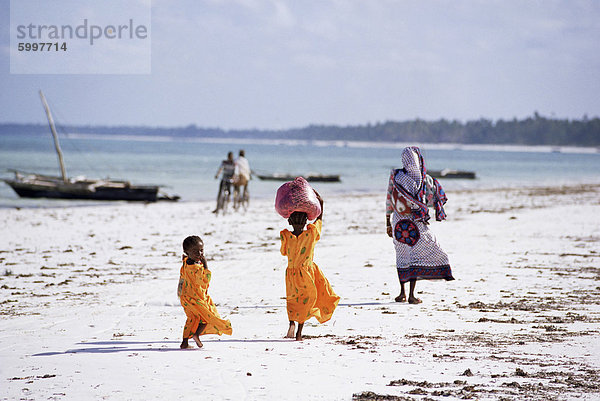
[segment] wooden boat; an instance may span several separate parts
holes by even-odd
[[[452,179],[476,179],[476,172],[467,171],[453,170],[449,169],[445,169],[440,171],[438,170],[427,170],[427,174],[435,178]]]
[[[301,176],[310,182],[341,182],[340,175],[331,175],[313,174],[301,175],[279,174],[257,174],[258,178],[262,180],[277,181],[293,181],[296,177]]]
[[[15,179],[3,179],[20,197],[29,198],[78,199],[142,201],[153,202],[159,200],[178,200],[178,197],[159,196],[159,186],[151,185],[133,185],[126,181],[78,178],[64,180],[59,177],[28,173],[16,170],[12,170],[15,174]]]
[[[74,199],[99,200],[118,200],[154,202],[158,200],[169,200],[174,201],[178,200],[179,196],[159,195],[160,185],[134,185],[127,181],[104,179],[68,178],[58,138],[50,110],[43,93],[39,92],[48,120],[58,158],[61,173],[60,177],[25,172],[11,169],[15,175],[14,179],[3,179],[20,197],[31,198]]]

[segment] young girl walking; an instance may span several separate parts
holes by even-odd
[[[321,212],[313,223],[307,224],[308,217],[307,212],[295,211],[288,217],[288,222],[293,227],[292,231],[285,229],[281,232],[281,254],[288,257],[288,265],[286,271],[286,302],[289,326],[286,338],[294,338],[298,341],[302,340],[302,331],[304,322],[314,316],[321,324],[327,321],[331,318],[340,298],[335,294],[330,284],[318,266],[313,262],[314,248],[321,235],[323,210],[323,201],[319,194],[314,191],[321,207]],[[296,321],[299,325],[294,336]]]
[[[178,287],[178,295],[187,317],[183,332],[183,338],[180,348],[189,348],[188,339],[192,338],[200,349],[203,345],[198,336],[208,334],[232,334],[232,329],[230,321],[221,319],[213,301],[207,292],[211,278],[211,273],[208,269],[204,253],[204,244],[199,236],[188,236],[183,243],[184,256],[182,266],[180,270],[180,279]]]

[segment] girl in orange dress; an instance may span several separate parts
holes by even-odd
[[[183,243],[183,249],[185,254],[180,272],[180,279],[178,289],[178,295],[187,317],[183,333],[183,340],[179,348],[189,348],[188,339],[193,338],[199,348],[203,346],[198,336],[208,334],[232,334],[232,329],[230,321],[221,318],[212,299],[207,293],[211,277],[211,273],[207,266],[206,260],[203,253],[203,242],[199,236],[188,236]]]
[[[301,341],[304,322],[313,316],[321,323],[328,321],[331,317],[339,301],[340,297],[335,294],[330,284],[313,260],[315,243],[320,239],[322,224],[322,211],[313,224],[309,224],[304,231],[307,221],[307,213],[295,211],[291,214],[288,221],[293,228],[293,232],[285,229],[281,232],[281,254],[288,257],[288,265],[286,271],[286,301],[289,326],[286,338],[294,338],[295,325],[298,321],[298,328],[294,339]],[[323,202],[319,194],[315,192],[323,210]]]

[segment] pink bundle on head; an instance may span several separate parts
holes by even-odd
[[[307,181],[303,177],[298,177],[293,181],[284,183],[277,191],[275,203],[275,209],[282,217],[287,218],[295,211],[307,213],[308,219],[313,220],[317,218],[321,213],[321,207],[315,192]]]

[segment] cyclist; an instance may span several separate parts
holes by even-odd
[[[219,202],[222,193],[226,188],[229,195],[231,192],[231,184],[235,171],[235,165],[232,152],[228,152],[227,159],[223,160],[215,176],[215,180],[222,174],[217,197],[217,205],[213,213],[217,213],[220,207]]]
[[[234,181],[234,189],[236,193],[239,193],[241,187],[243,187],[243,191],[241,195],[241,199],[248,199],[249,195],[248,190],[248,184],[251,177],[251,171],[248,160],[245,157],[245,152],[243,149],[239,151],[239,156],[234,160],[235,166]]]

